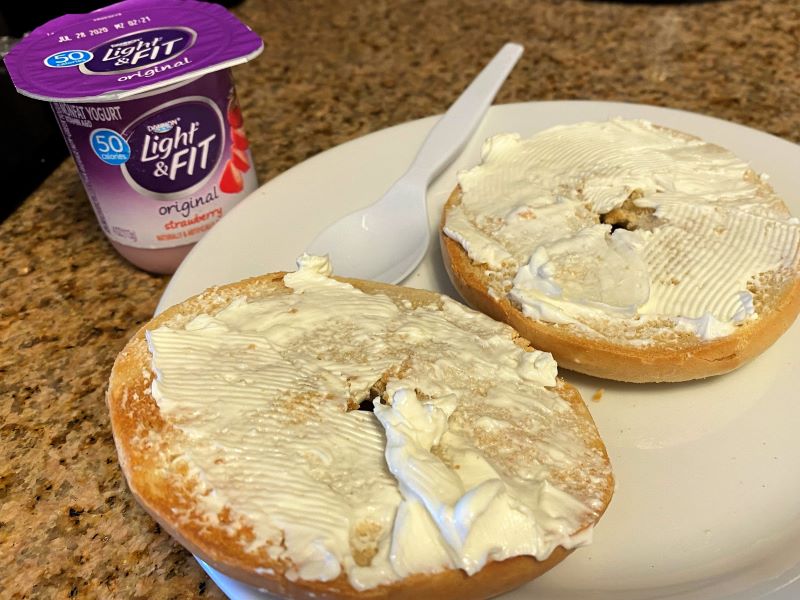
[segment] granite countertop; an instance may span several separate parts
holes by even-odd
[[[264,182],[318,152],[387,126],[442,112],[505,40],[524,43],[527,51],[496,99],[498,103],[547,99],[602,99],[647,103],[697,111],[757,128],[796,142],[800,141],[800,5],[793,1],[740,0],[681,4],[655,4],[530,0],[356,2],[352,0],[299,0],[288,2],[247,0],[234,11],[265,39],[267,50],[257,59],[234,72],[260,180]],[[133,500],[120,473],[104,401],[106,382],[115,356],[135,330],[150,317],[169,279],[137,271],[116,254],[98,227],[72,161],[68,159],[0,228],[0,529],[0,589],[3,597],[78,597],[169,598],[222,595],[185,550],[164,533]]]

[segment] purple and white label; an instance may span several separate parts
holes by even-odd
[[[225,143],[225,121],[219,107],[207,98],[199,96],[193,96],[165,103],[148,112],[122,132],[130,148],[130,159],[121,167],[123,175],[133,188],[144,194],[166,199],[190,193],[202,187],[212,175],[219,164]]]
[[[116,38],[91,49],[92,58],[79,66],[80,71],[86,74],[107,75],[135,71],[144,67],[153,66],[177,57],[193,45],[197,37],[196,32],[188,27],[169,27],[143,30]]]
[[[37,28],[16,45],[3,59],[19,92],[50,101],[102,229],[118,248],[159,250],[192,244],[258,185],[253,162],[228,67],[255,57],[264,47],[259,37],[220,5],[192,0],[126,0],[84,15],[65,15]]]
[[[257,180],[229,71],[217,71],[163,92],[111,103],[53,103],[54,109],[102,227],[112,242],[129,247],[147,249],[169,248],[195,242],[232,207],[256,188]]]

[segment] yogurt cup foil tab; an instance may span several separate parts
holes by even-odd
[[[264,49],[261,38],[220,5],[192,0],[126,0],[87,14],[69,14],[55,19],[36,29],[15,46],[4,59],[15,87],[20,93],[37,99],[66,102],[104,102],[123,99],[243,63],[257,56]]]

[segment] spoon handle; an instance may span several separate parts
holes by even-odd
[[[435,125],[428,135],[409,169],[408,173],[423,179],[425,184],[431,181],[456,155],[468,141],[505,80],[523,52],[523,47],[515,43],[506,43],[488,64],[462,93]]]

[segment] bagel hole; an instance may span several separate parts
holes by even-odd
[[[358,406],[357,410],[361,411],[374,412],[374,399],[380,396],[375,395],[361,401]],[[385,403],[382,399],[380,403]]]
[[[655,216],[655,209],[651,207],[641,207],[636,205],[634,201],[643,196],[640,190],[634,190],[624,202],[618,207],[608,212],[599,215],[599,220],[601,224],[606,224],[610,225],[612,234],[619,229],[624,229],[628,231],[633,231],[640,229],[651,231],[662,224],[662,220]]]
[[[410,367],[410,363],[409,359],[405,359],[402,363],[384,372],[380,378],[372,384],[367,396],[360,400],[351,401],[347,411],[356,410],[370,412],[374,412],[374,407],[373,402],[376,398],[380,398],[380,403],[384,405],[391,404],[386,394],[387,381],[391,378],[400,378],[404,377]]]
[[[361,411],[374,412],[374,405],[373,403],[376,398],[379,398],[382,404],[386,404],[385,398],[383,396],[385,389],[385,381],[382,379],[378,381],[370,388],[368,396],[359,402],[357,410]]]
[[[632,231],[636,229],[635,225],[626,220],[616,220],[610,221],[604,220],[605,215],[600,215],[600,222],[604,224],[611,224],[611,232],[612,234],[619,229],[624,229],[628,231]]]

